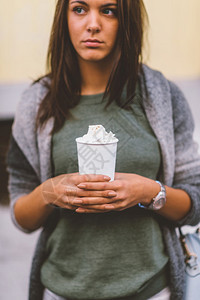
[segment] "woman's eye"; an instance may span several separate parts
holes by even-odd
[[[112,9],[104,9],[103,12],[105,15],[112,15],[110,16],[116,15],[116,11],[115,11]]]
[[[85,10],[81,7],[74,7],[73,10],[75,12],[78,14],[84,14],[85,12]]]

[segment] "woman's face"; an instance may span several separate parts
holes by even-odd
[[[69,33],[71,41],[78,55],[78,59],[90,62],[97,62],[103,60],[113,53],[117,36],[118,30],[119,25],[117,15],[117,0],[82,0],[84,1],[69,0],[68,10],[67,13]]]

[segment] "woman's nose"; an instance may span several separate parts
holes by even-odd
[[[97,33],[101,31],[101,25],[100,16],[96,13],[92,13],[92,12],[88,15],[87,30],[88,32],[93,33]]]

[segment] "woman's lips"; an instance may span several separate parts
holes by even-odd
[[[91,47],[96,48],[100,46],[103,42],[102,42],[98,40],[95,40],[89,39],[85,41],[84,40],[84,44],[88,47]]]

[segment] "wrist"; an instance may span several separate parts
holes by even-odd
[[[53,198],[51,194],[51,191],[48,191],[46,182],[44,182],[39,186],[38,187],[38,195],[39,193],[38,197],[40,197],[42,206],[48,209],[52,210],[54,205],[53,204]]]
[[[140,207],[152,210],[158,210],[162,208],[165,205],[166,201],[166,191],[165,187],[161,182],[157,181],[154,182],[159,185],[159,192],[157,192],[155,196],[152,197],[150,203],[146,205],[144,205],[141,203],[138,204]]]
[[[152,200],[160,191],[160,186],[158,182],[154,180],[150,179],[148,179],[145,188],[146,193],[145,198],[144,200],[140,202],[140,204],[147,207],[147,206],[151,204]]]

